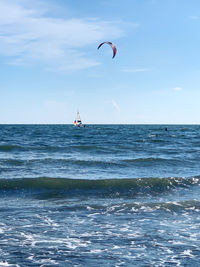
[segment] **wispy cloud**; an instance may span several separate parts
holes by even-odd
[[[122,72],[132,73],[145,72],[151,71],[151,69],[147,68],[124,68],[123,67]]]
[[[183,89],[180,87],[176,87],[172,88],[174,91],[181,91]]]
[[[114,108],[119,111],[120,109],[119,105],[117,103],[113,98],[111,101],[111,102]]]
[[[23,0],[8,0],[10,1],[0,0],[0,55],[5,57],[8,64],[43,64],[51,68],[56,68],[56,70],[66,71],[67,70],[88,68],[99,64],[96,60],[89,58],[86,47],[91,45],[96,47],[97,42],[104,39],[111,38],[116,38],[121,36],[123,32],[119,25],[111,21],[102,21],[96,18],[65,18],[58,18],[49,15],[49,11],[47,7],[43,7],[43,9],[38,8],[38,5],[31,3],[28,7]],[[35,0],[35,4],[40,2]]]
[[[192,20],[199,20],[199,17],[194,15],[192,16],[190,16],[188,17]]]

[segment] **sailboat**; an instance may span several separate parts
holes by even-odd
[[[79,127],[85,127],[85,125],[83,125],[81,119],[80,114],[78,111],[77,114],[75,121],[74,119],[74,126]]]

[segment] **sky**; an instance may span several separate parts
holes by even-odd
[[[83,124],[200,124],[200,0],[194,0],[28,0],[0,0],[0,124],[72,124],[79,110]],[[111,46],[105,44],[98,51],[97,46],[103,41],[111,41],[117,46],[117,54],[113,60]]]

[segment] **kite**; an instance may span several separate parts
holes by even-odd
[[[111,42],[104,42],[100,44],[97,49],[99,49],[103,44],[107,44],[110,45],[113,51],[113,57],[111,58],[114,58],[117,52],[116,46]]]

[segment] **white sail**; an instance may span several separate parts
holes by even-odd
[[[76,118],[74,122],[74,126],[78,126],[78,127],[82,126],[82,122],[81,119],[80,114],[78,111],[77,114]]]
[[[77,118],[76,119],[77,123],[81,123],[80,113],[78,111],[77,114]]]

